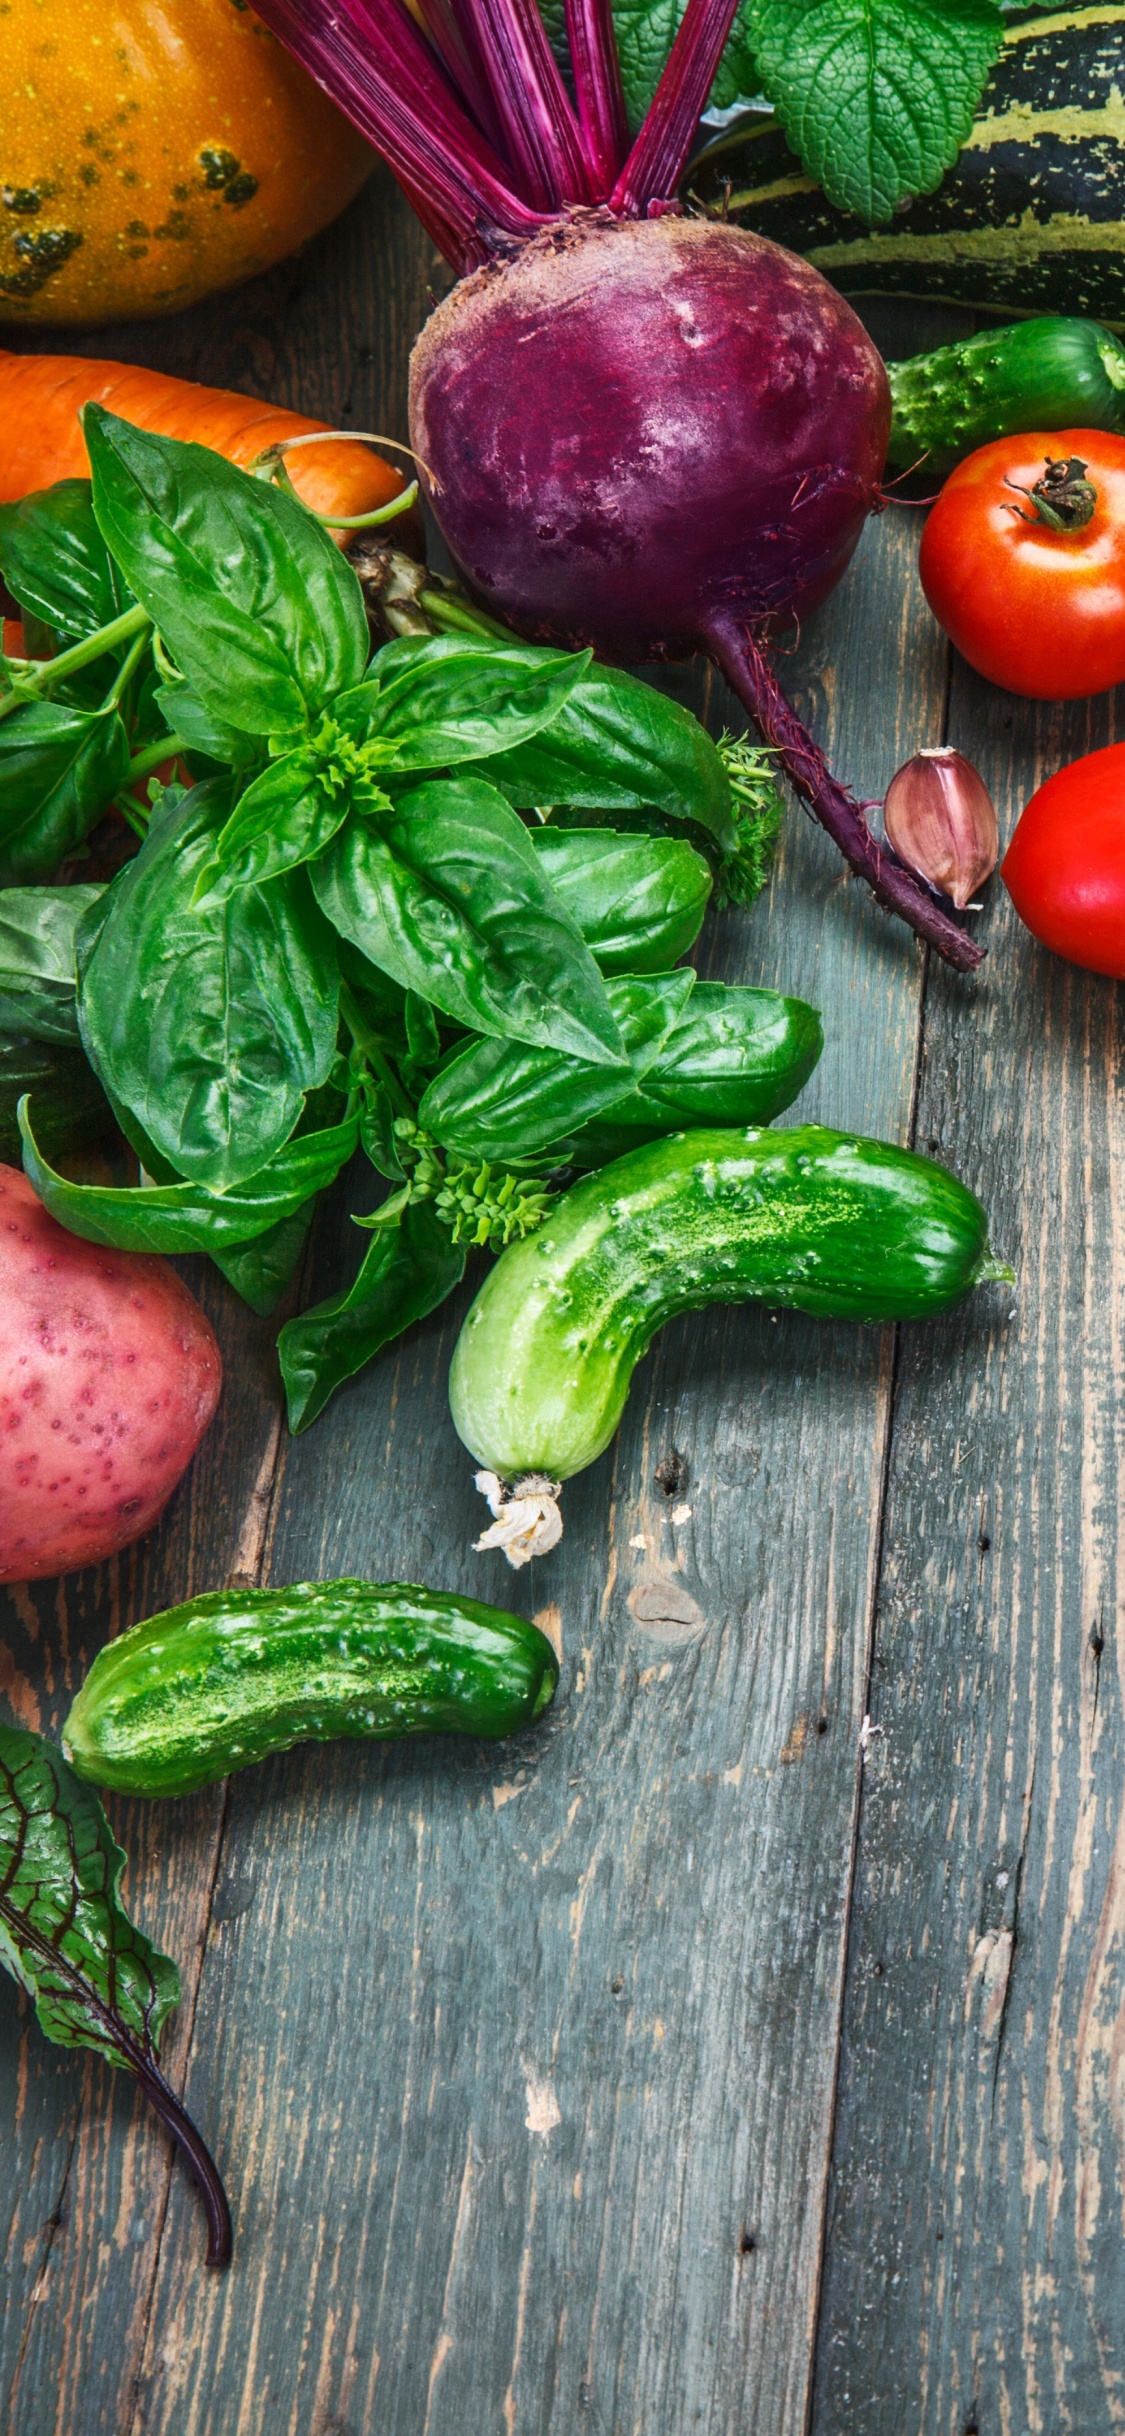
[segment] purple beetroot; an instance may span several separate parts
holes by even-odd
[[[629,150],[610,0],[566,0],[574,102],[552,56],[535,0],[418,0],[425,33],[398,0],[258,0],[260,12],[388,160],[428,229],[463,278],[427,324],[411,361],[411,433],[438,521],[469,586],[491,611],[533,638],[585,645],[625,662],[707,650],[780,757],[794,786],[880,900],[963,970],[981,959],[951,907],[873,837],[857,799],[841,785],[780,689],[766,649],[768,636],[818,604],[842,575],[877,497],[891,414],[885,369],[855,314],[815,270],[779,247],[720,222],[682,217],[674,197],[734,14],[735,0],[691,0],[646,120]]]

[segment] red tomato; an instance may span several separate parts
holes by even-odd
[[[1043,784],[1032,797],[1021,816],[1001,867],[1001,875],[1022,922],[1043,944],[1075,964],[1117,978],[1125,978],[1125,744],[1118,744],[1078,759]]]
[[[993,682],[1025,697],[1055,700],[1095,695],[1125,680],[1125,436],[1070,429],[999,440],[974,451],[949,477],[928,519],[921,544],[920,571],[925,596],[939,622],[970,665]],[[1046,462],[1072,458],[1082,459],[1097,496],[1092,515],[1078,531],[1058,531],[1035,519],[1034,503],[1021,495],[1043,479]]]
[[[12,619],[4,618],[2,622],[2,648],[5,653],[15,657],[24,657],[24,642],[22,622]]]

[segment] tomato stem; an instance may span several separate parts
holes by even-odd
[[[1092,519],[1098,496],[1095,486],[1088,480],[1086,463],[1076,457],[1065,460],[1053,460],[1045,459],[1045,472],[1030,489],[1005,477],[1005,485],[1030,500],[1035,511],[1033,515],[1011,503],[1012,511],[1029,524],[1041,524],[1065,535],[1082,531]]]

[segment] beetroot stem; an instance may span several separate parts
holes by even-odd
[[[642,127],[610,198],[609,209],[620,216],[642,216],[650,204],[674,197],[689,156],[699,119],[705,107],[734,18],[739,0],[690,0]]]
[[[610,0],[566,0],[566,25],[578,114],[588,154],[595,171],[596,200],[608,198],[628,150],[628,130],[618,50]]]
[[[208,2225],[207,2267],[222,2270],[231,2264],[233,2231],[228,2201],[222,2179],[201,2134],[150,2056],[137,2069],[137,2077],[145,2094],[183,2152],[201,2194]]]
[[[765,742],[778,752],[792,786],[833,839],[853,870],[866,881],[883,909],[900,916],[956,969],[968,973],[980,964],[985,953],[927,888],[875,839],[856,799],[833,775],[823,753],[785,697],[762,646],[734,615],[719,613],[707,620],[703,640],[721,671],[751,715]]]
[[[451,82],[499,160],[504,154],[503,138],[471,26],[465,22],[465,9],[456,5],[456,0],[416,0],[417,15]]]
[[[541,211],[593,202],[596,172],[560,74],[535,0],[463,0],[464,13],[473,31],[496,111],[504,133],[505,149],[518,178],[521,198]]]
[[[463,110],[414,21],[396,0],[352,0],[322,20],[313,0],[263,0],[258,13],[320,85],[386,159],[432,238],[460,274],[490,258],[490,231],[530,237],[546,216],[527,209],[506,183],[507,173]]]

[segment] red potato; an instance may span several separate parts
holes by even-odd
[[[110,1251],[69,1234],[45,1211],[22,1173],[0,1164],[0,1583],[61,1574],[99,1561],[147,1532],[161,1512],[214,1415],[222,1383],[221,1355],[211,1327],[177,1273],[161,1258]]]

